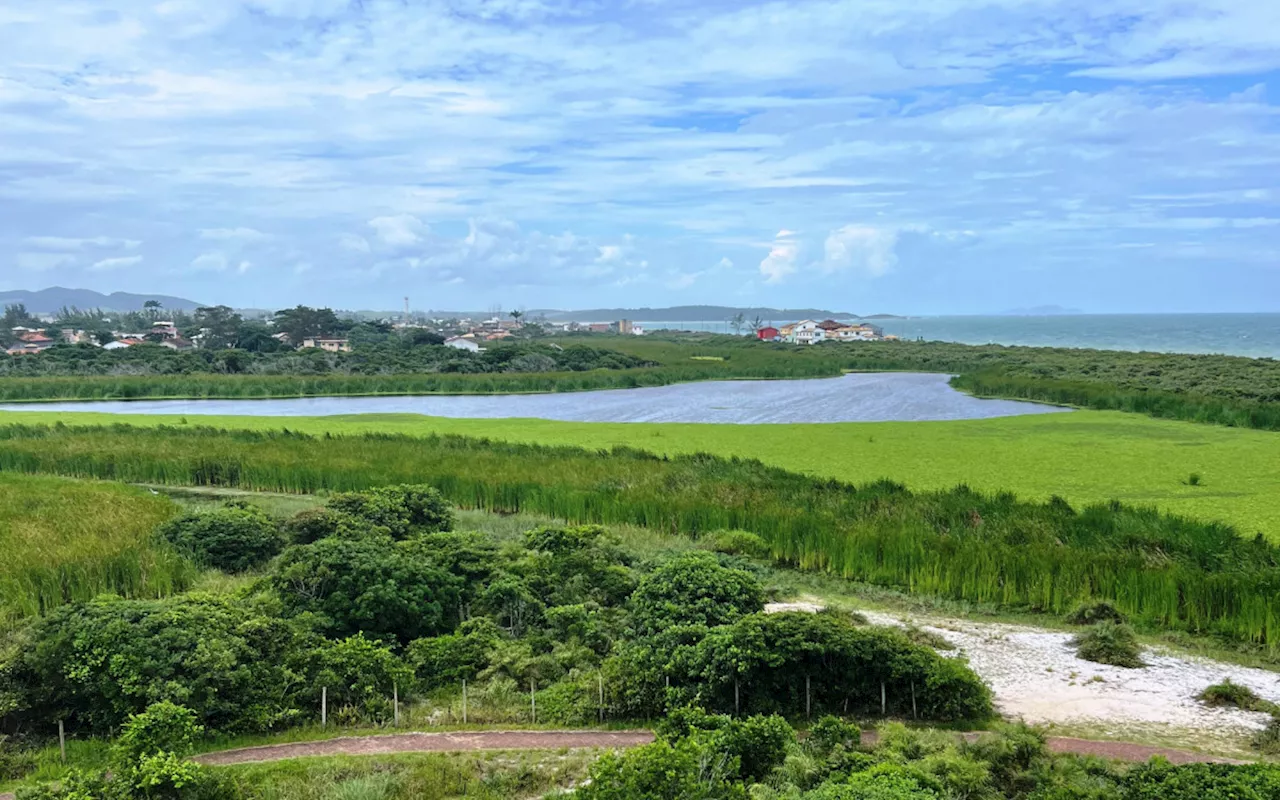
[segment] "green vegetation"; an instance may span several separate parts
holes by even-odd
[[[195,572],[174,550],[154,535],[155,529],[178,510],[168,499],[152,496],[144,490],[112,484],[86,483],[0,472],[0,577],[0,621],[6,624],[23,617],[44,613],[66,603],[82,601],[107,593],[136,598],[161,597],[186,588]]]
[[[307,417],[198,417],[130,415],[127,424],[140,426],[201,424],[224,428],[297,431],[322,436],[326,434],[398,433],[408,435],[455,434],[516,442],[583,447],[592,450],[631,447],[671,456],[704,452],[728,458],[756,459],[793,472],[861,484],[885,478],[921,491],[952,488],[960,482],[984,492],[1013,491],[1021,497],[1042,501],[1058,495],[1077,507],[1118,500],[1205,520],[1227,522],[1249,537],[1258,531],[1280,542],[1280,504],[1274,503],[1275,487],[1280,484],[1280,459],[1275,458],[1276,442],[1272,433],[1156,420],[1117,412],[1079,412],[970,421],[776,425],[573,423],[542,420],[478,420],[431,418],[410,414]],[[121,416],[102,413],[0,412],[0,423],[117,425]],[[1188,464],[1204,472],[1206,485],[1192,488],[1185,483]]]
[[[1130,769],[1118,769],[1101,761],[1051,755],[1041,731],[1021,726],[1004,726],[969,743],[939,731],[913,730],[894,724],[881,727],[876,747],[859,746],[858,734],[833,718],[820,721],[802,743],[773,717],[741,720],[702,716],[664,727],[656,743],[618,755],[606,755],[591,768],[591,781],[571,795],[579,800],[797,800],[999,800],[1268,800],[1280,793],[1280,767],[1269,765],[1232,766],[1203,764],[1175,767],[1159,760]]]
[[[1117,624],[1123,624],[1127,622],[1125,615],[1109,602],[1103,601],[1095,601],[1082,604],[1066,616],[1065,620],[1068,624],[1077,625],[1092,625],[1106,620]]]
[[[1141,657],[1141,650],[1133,629],[1126,624],[1120,624],[1104,619],[1076,635],[1073,640],[1073,644],[1076,648],[1078,657],[1091,662],[1128,668],[1138,668],[1146,666]]]
[[[455,437],[413,438],[381,435],[315,438],[287,432],[218,431],[198,428],[139,429],[121,425],[112,428],[12,427],[0,429],[0,469],[180,485],[221,486],[283,492],[345,491],[410,481],[430,483],[461,507],[506,512],[533,511],[576,522],[624,523],[699,535],[725,529],[747,529],[764,538],[778,561],[859,580],[954,599],[1062,614],[1089,599],[1106,599],[1137,622],[1276,647],[1280,608],[1280,559],[1277,548],[1259,537],[1245,541],[1232,529],[1114,503],[1075,509],[1061,501],[1025,502],[1010,494],[985,495],[961,486],[949,491],[914,493],[888,482],[853,485],[796,475],[754,462],[698,455],[668,459],[626,449],[597,454],[574,449],[501,444]]]
[[[193,513],[171,520],[160,528],[160,535],[200,565],[232,573],[243,572],[263,564],[281,549],[282,540],[276,525],[266,514],[252,506],[240,504],[229,504],[217,510]]]
[[[1251,688],[1232,682],[1229,678],[1220,683],[1209,686],[1198,695],[1198,699],[1208,705],[1218,707],[1233,707],[1245,710],[1276,714],[1280,711],[1280,706],[1260,698]]]

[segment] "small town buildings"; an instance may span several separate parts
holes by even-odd
[[[7,354],[13,356],[39,353],[50,348],[56,344],[54,340],[44,337],[44,341],[36,342],[23,341],[15,344],[6,350]]]
[[[131,346],[131,344],[125,341],[116,340],[111,342],[110,342],[103,346],[103,350],[116,350],[125,349]]]
[[[174,321],[156,321],[152,326],[150,333],[162,337],[166,339],[179,338],[179,333]]]
[[[194,343],[184,338],[175,336],[176,337],[163,339],[160,343],[161,346],[172,350],[183,351],[189,350],[195,347]]]
[[[348,339],[308,337],[304,339],[301,348],[306,349],[317,348],[329,352],[351,352],[351,347]]]
[[[762,341],[778,341],[781,337],[781,333],[778,328],[770,326],[760,328],[756,332],[757,338]]]
[[[448,347],[473,353],[477,353],[482,349],[478,342],[470,335],[464,336],[455,336],[445,340],[444,345]]]
[[[607,323],[593,323],[587,326],[587,330],[592,333],[609,333],[612,326]]]
[[[826,339],[826,331],[818,323],[811,320],[806,320],[795,324],[791,336],[791,340],[798,344],[811,345],[819,343]]]
[[[611,325],[612,331],[622,335],[631,335],[633,328],[633,323],[629,320],[623,319],[615,322]]]

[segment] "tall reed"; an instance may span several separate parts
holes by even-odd
[[[1163,627],[1212,632],[1237,640],[1277,645],[1280,639],[1280,549],[1261,539],[1242,540],[1232,528],[1112,503],[1075,510],[1061,502],[1025,503],[1006,493],[986,495],[961,486],[949,491],[914,493],[885,480],[859,487],[787,472],[752,460],[726,459],[703,454],[666,458],[630,449],[590,452],[574,448],[508,444],[454,436],[409,437],[383,434],[312,437],[289,432],[220,431],[208,428],[135,428],[121,424],[108,427],[14,426],[0,428],[0,469],[181,485],[221,485],[280,492],[342,491],[403,482],[430,482],[460,506],[500,512],[536,512],[579,522],[623,523],[694,535],[727,528],[757,532],[781,561],[850,578],[956,599],[1062,613],[1089,599],[1108,599],[1132,619]]]

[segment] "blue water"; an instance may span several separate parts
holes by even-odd
[[[1263,314],[1185,314],[1026,316],[966,316],[926,317],[872,321],[887,333],[910,339],[920,338],[970,344],[997,344],[1144,351],[1221,354],[1280,358],[1280,313]],[[722,332],[732,332],[723,321],[683,323],[641,323],[648,331],[662,328]],[[791,320],[772,320],[776,325]]]
[[[407,413],[456,418],[532,418],[585,422],[668,422],[745,424],[978,419],[1020,415],[1065,412],[1069,409],[1027,402],[975,398],[950,388],[946,374],[887,373],[883,374],[853,374],[831,379],[763,381],[716,381],[647,388],[552,394],[382,397],[330,397],[253,400],[163,400],[60,402],[0,406],[0,411],[84,411],[126,414],[273,416],[320,416],[382,413]]]

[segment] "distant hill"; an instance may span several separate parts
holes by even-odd
[[[850,312],[819,309],[782,309],[758,307],[734,307],[700,305],[663,308],[617,308],[568,311],[554,310],[540,310],[528,312],[531,317],[543,314],[550,320],[573,321],[606,321],[625,319],[652,322],[683,322],[727,320],[740,313],[749,321],[758,316],[764,320],[778,321],[811,318],[852,318],[858,316]]]
[[[170,296],[117,292],[107,295],[92,290],[52,287],[37,291],[16,290],[12,291],[0,291],[0,306],[18,303],[24,304],[28,312],[34,314],[54,314],[63,307],[75,307],[81,309],[100,309],[124,312],[142,310],[145,302],[152,300],[159,301],[165,309],[191,311],[203,305],[183,298]]]

